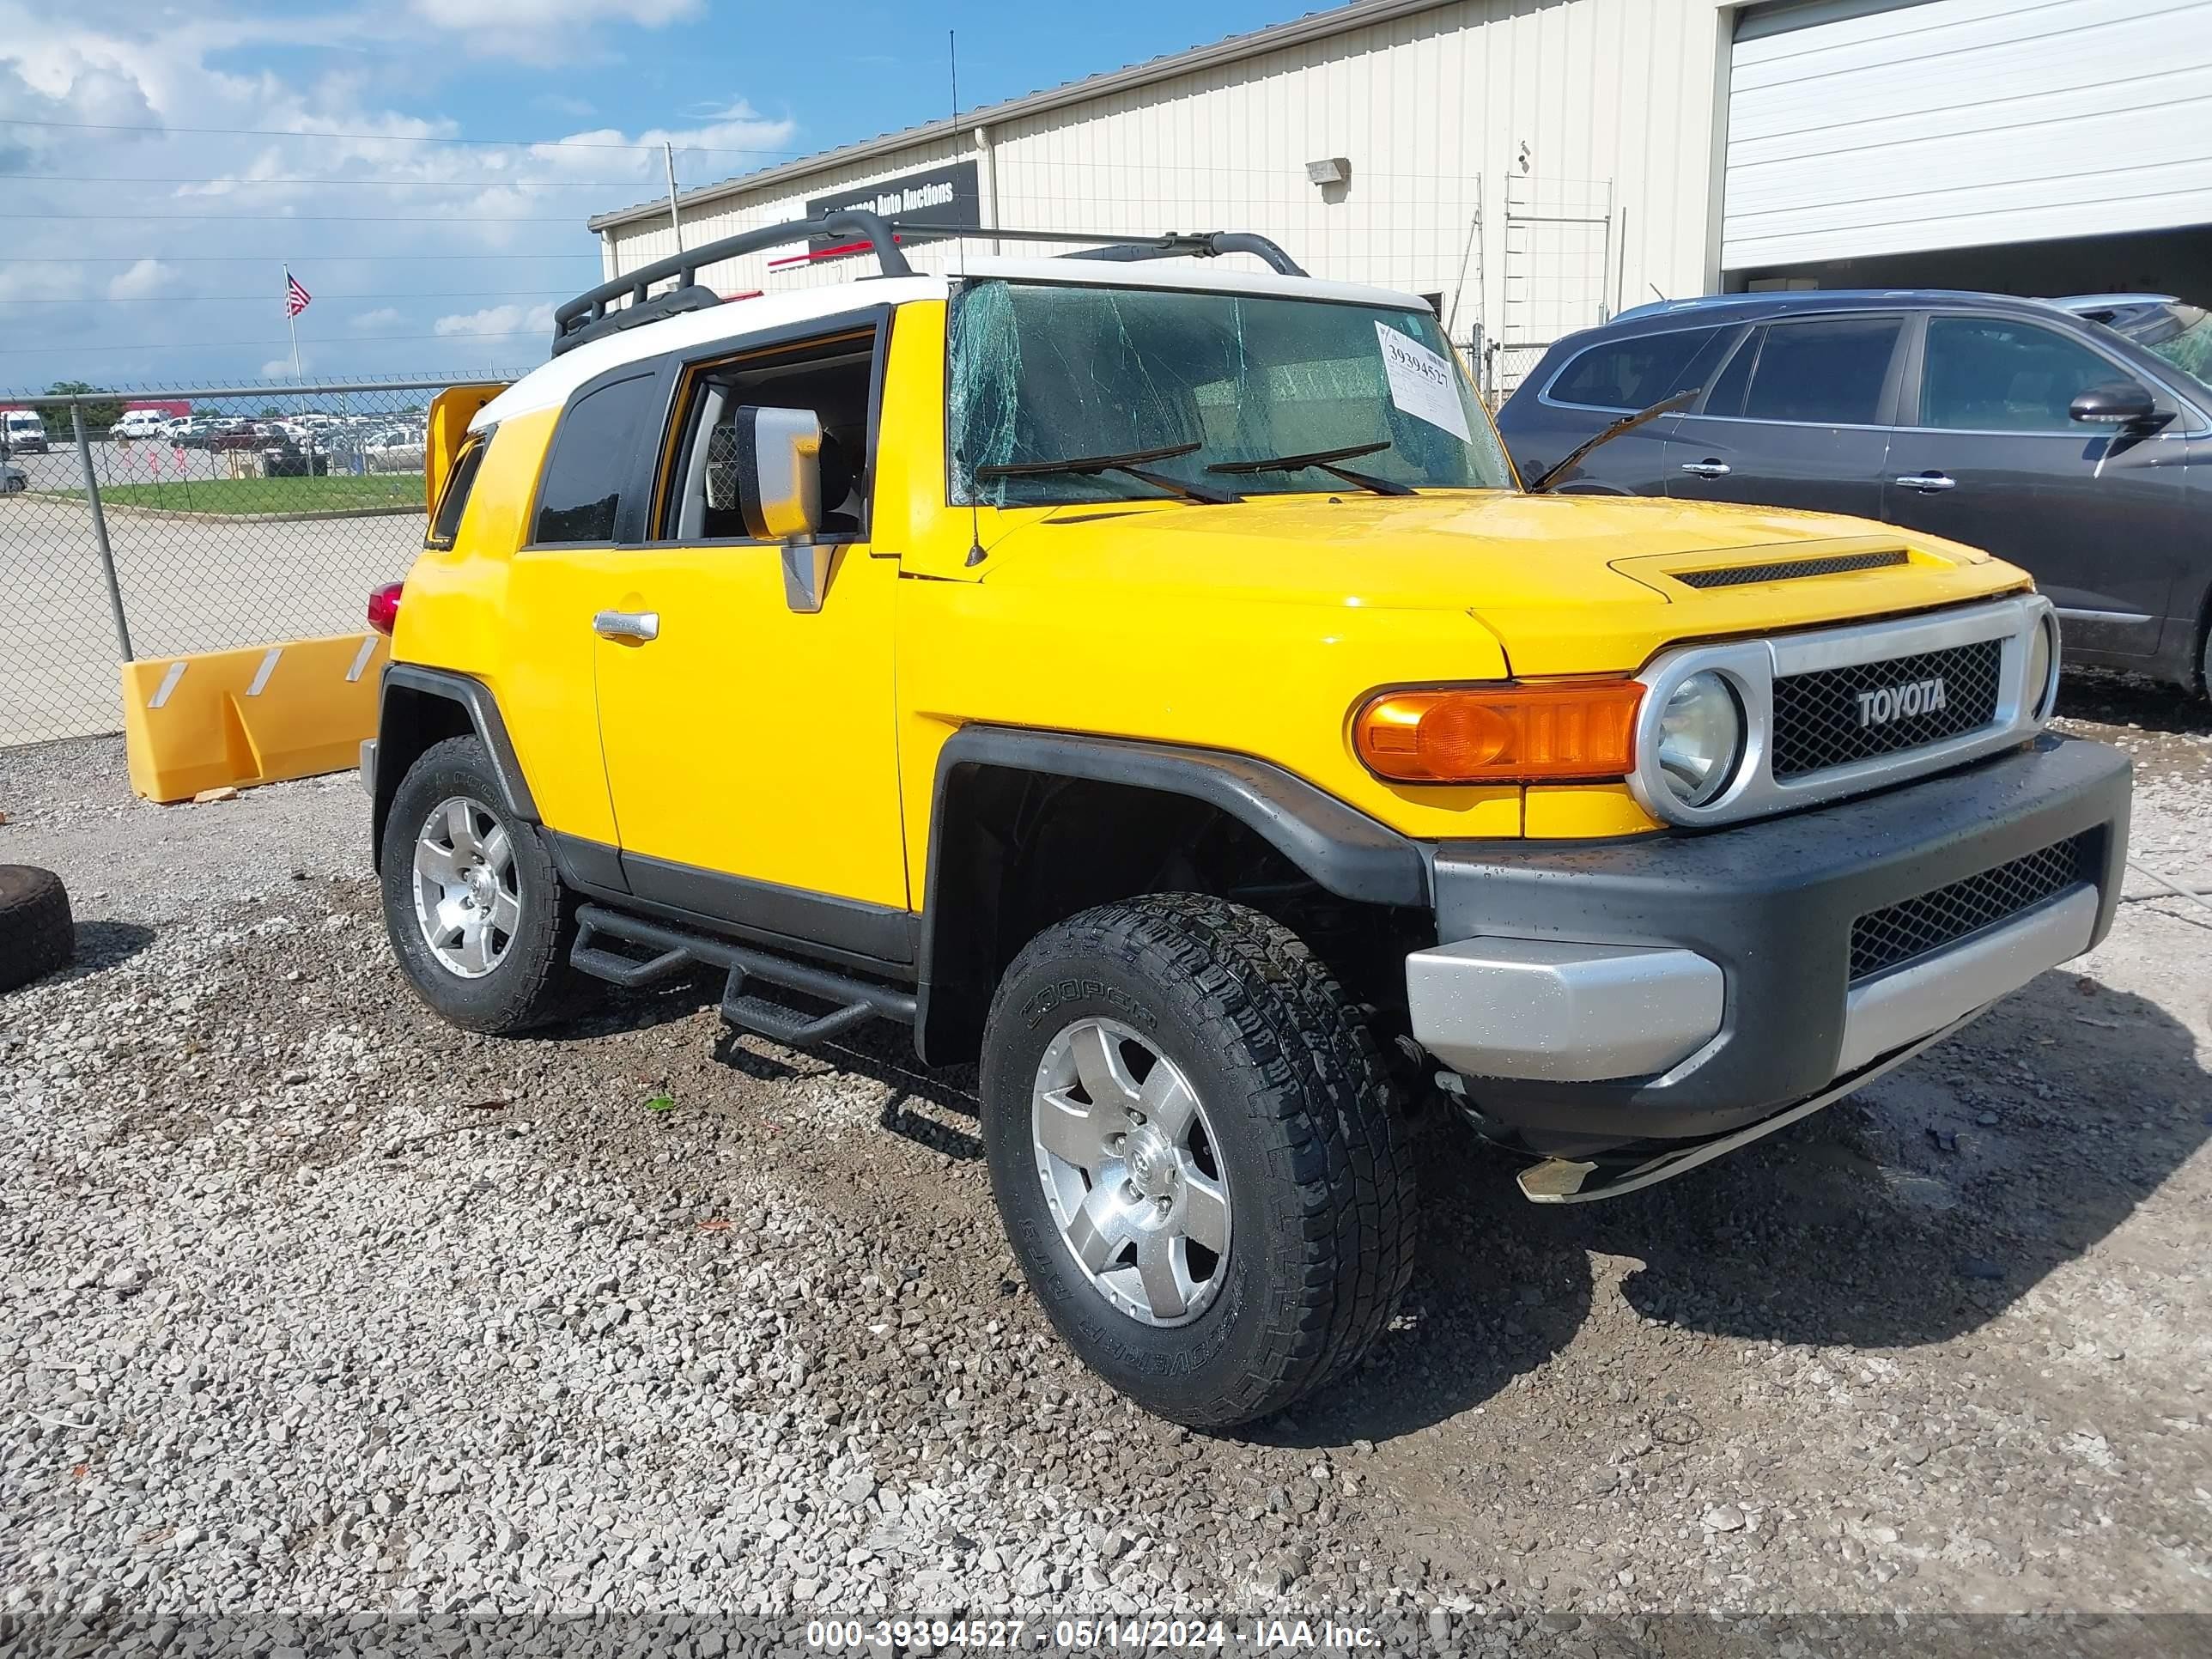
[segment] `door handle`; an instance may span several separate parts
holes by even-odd
[[[1955,488],[1957,480],[1939,472],[1929,472],[1924,474],[1899,477],[1894,481],[1898,485],[1915,489],[1923,493],[1937,493]]]
[[[592,630],[603,639],[650,642],[658,638],[659,619],[657,612],[627,612],[610,610],[597,612],[592,618]]]
[[[1711,479],[1729,476],[1731,471],[1729,465],[1722,462],[1709,459],[1702,462],[1681,464],[1680,470],[1702,478]]]

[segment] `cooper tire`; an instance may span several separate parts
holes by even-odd
[[[498,777],[479,738],[465,735],[441,741],[416,759],[395,792],[379,861],[386,927],[400,967],[422,1000],[447,1021],[470,1030],[496,1036],[520,1032],[563,1017],[576,1008],[586,983],[568,962],[575,935],[575,899],[564,890],[538,830],[507,811]],[[447,854],[444,892],[459,896],[442,903],[426,897],[426,884],[438,884],[428,861]]]
[[[67,965],[74,956],[75,933],[70,907],[63,882],[53,872],[28,866],[0,865],[0,993],[12,990]]]
[[[1024,1277],[1060,1334],[1096,1373],[1149,1411],[1196,1428],[1224,1429],[1275,1414],[1357,1363],[1384,1327],[1411,1272],[1414,1238],[1413,1181],[1379,1052],[1370,1031],[1328,971],[1289,930],[1254,910],[1203,895],[1158,895],[1110,904],[1079,915],[1034,939],[1004,975],[989,1015],[981,1077],[981,1127],[996,1203]],[[1156,1203],[1164,1218],[1177,1212],[1173,1181],[1140,1188],[1133,1173],[1160,1161],[1121,1134],[1126,1161],[1078,1184],[1048,1140],[1046,1103],[1099,1097],[1084,1084],[1055,1092],[1068,1033],[1103,1033],[1133,1069],[1148,1051],[1176,1069],[1201,1107],[1211,1159],[1187,1157],[1195,1186],[1211,1171],[1224,1191],[1225,1250],[1194,1253],[1210,1270],[1188,1316],[1158,1320],[1132,1246],[1097,1272],[1078,1257],[1079,1244],[1099,1259],[1098,1235],[1072,1221],[1115,1179],[1133,1204]]]

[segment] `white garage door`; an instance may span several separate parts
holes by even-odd
[[[2212,222],[2212,0],[1932,0],[1882,6],[1861,0],[1829,0],[1746,14],[1733,48],[1723,210],[1723,265],[1738,270],[1881,254],[2160,228]]]

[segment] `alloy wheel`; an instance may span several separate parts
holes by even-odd
[[[1226,1174],[1201,1101],[1181,1070],[1147,1040],[1118,1022],[1086,1018],[1065,1028],[1054,1037],[1040,1062],[1033,1089],[1032,1138],[1036,1166],[1050,1211],[1075,1261],[1109,1304],[1133,1319],[1153,1326],[1185,1325],[1205,1311],[1225,1279],[1231,1221]]]
[[[441,965],[462,978],[480,978],[497,969],[510,947],[520,923],[521,904],[517,867],[510,831],[489,807],[469,797],[453,797],[439,804],[426,818],[416,836],[413,862],[416,917],[426,944]]]

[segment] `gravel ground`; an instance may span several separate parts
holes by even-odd
[[[2027,988],[1955,1041],[1797,1129],[1662,1188],[1585,1209],[1527,1206],[1504,1161],[1440,1127],[1424,1148],[1424,1253],[1406,1309],[1364,1371],[1289,1419],[1214,1439],[1143,1418],[1072,1362],[1024,1291],[998,1235],[964,1073],[918,1076],[890,1032],[823,1060],[723,1032],[704,984],[611,1001],[604,1015],[533,1041],[481,1040],[439,1024],[404,990],[383,941],[351,778],[271,787],[228,805],[161,809],[130,799],[112,739],[0,750],[0,860],[59,869],[81,917],[79,966],[0,1003],[0,1613],[155,1616],[467,1611],[811,1614],[1350,1611],[1408,1639],[1621,1629],[1613,1617],[1693,1611],[2212,1613],[2211,1088],[2212,917],[2137,876],[2108,944]],[[2212,738],[2203,705],[2147,689],[2069,682],[2068,722],[2136,750],[2138,855],[2185,884],[2212,888]]]

